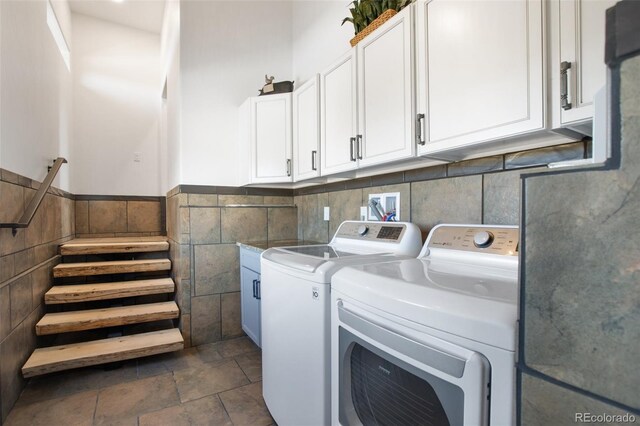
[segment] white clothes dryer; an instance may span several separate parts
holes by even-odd
[[[518,227],[472,225],[439,225],[430,232],[419,258],[343,268],[332,279],[332,425],[366,425],[432,424],[442,426],[510,426],[515,424],[515,367],[518,283]]]
[[[265,251],[261,258],[261,304],[263,395],[269,411],[280,426],[327,425],[331,422],[330,392],[330,282],[334,274],[344,266],[371,263],[399,258],[417,257],[421,247],[421,233],[417,226],[410,223],[345,221],[340,225],[330,244],[273,248]]]

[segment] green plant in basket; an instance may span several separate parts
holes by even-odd
[[[400,11],[414,0],[355,0],[349,5],[353,5],[350,9],[351,16],[343,19],[342,25],[347,22],[351,22],[354,26],[355,34],[360,32],[385,11],[389,9]]]

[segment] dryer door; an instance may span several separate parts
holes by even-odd
[[[341,425],[431,425],[444,426],[487,425],[490,369],[488,361],[481,354],[456,346],[432,336],[411,330],[370,313],[340,302],[338,307],[339,327],[339,420]]]

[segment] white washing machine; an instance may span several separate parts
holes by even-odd
[[[334,273],[344,266],[369,263],[393,259],[397,256],[416,257],[421,247],[421,234],[419,228],[411,223],[346,221],[342,223],[329,244],[292,247],[273,248],[265,251],[261,258],[261,304],[263,395],[268,408],[277,423],[282,426],[329,425],[331,420],[330,393],[330,282]]]
[[[430,232],[419,258],[343,268],[332,279],[332,424],[348,425],[417,424],[468,426],[509,426],[515,424],[515,367],[518,283],[518,227],[470,225],[439,225]]]

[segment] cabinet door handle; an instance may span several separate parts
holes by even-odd
[[[355,162],[356,161],[355,152],[355,145],[356,139],[357,138],[353,137],[351,138],[350,139],[350,160]]]
[[[287,159],[286,162],[286,172],[288,177],[292,176],[291,175],[291,159]]]
[[[423,138],[423,128],[425,116],[425,114],[417,114],[416,123],[416,140],[418,145],[425,145],[426,143],[424,139]]]
[[[562,109],[567,110],[571,109],[573,105],[569,102],[568,95],[568,89],[569,91],[568,82],[568,71],[572,66],[571,62],[563,61],[560,67],[560,75],[561,79],[560,81],[561,87],[560,91],[561,91],[560,95],[561,105]]]
[[[252,279],[253,285],[253,298],[257,298],[257,281],[255,278],[253,281]]]
[[[315,171],[317,170],[316,161],[317,151],[315,150],[314,149],[311,153],[312,157],[311,158],[312,170]]]
[[[359,160],[363,159],[362,150],[362,135],[357,135],[357,156]]]
[[[259,301],[261,298],[261,280],[256,280],[256,293],[257,295],[256,297]]]

